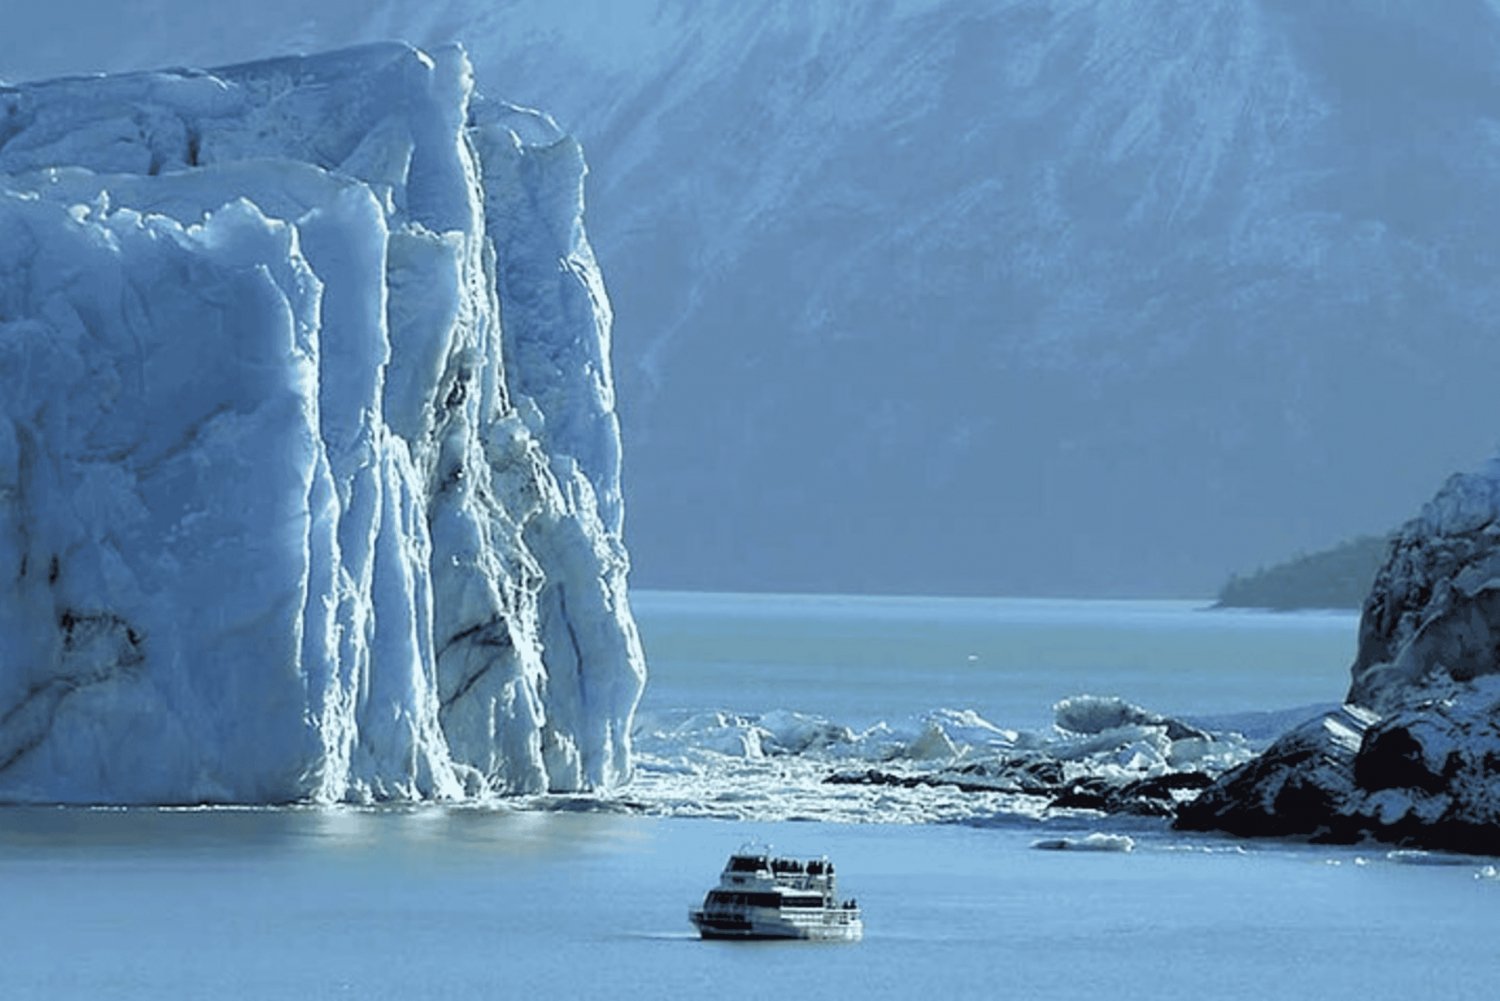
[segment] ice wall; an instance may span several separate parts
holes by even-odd
[[[69,79],[0,90],[0,800],[36,802],[254,802],[441,797],[602,787],[629,775],[629,722],[645,676],[627,595],[606,294],[581,226],[583,158],[544,116],[478,98],[464,53],[382,45],[212,70]]]

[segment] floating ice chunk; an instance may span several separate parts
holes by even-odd
[[[1166,846],[1164,850],[1176,852],[1185,852],[1201,854],[1215,854],[1248,855],[1247,849],[1240,845],[1175,844]]]
[[[735,758],[757,758],[765,756],[765,744],[775,739],[771,733],[758,725],[756,717],[723,711],[711,711],[692,715],[676,723],[644,716],[635,734],[636,743],[643,749],[655,752],[658,757],[677,760],[705,751]]]
[[[1143,770],[1164,764],[1172,745],[1163,728],[1152,726],[1126,725],[1078,737],[1060,736],[1048,745],[1049,752],[1061,760],[1075,760],[1098,759],[1124,767]]]
[[[919,737],[906,748],[906,756],[915,760],[930,760],[956,757],[960,750],[939,724],[932,720]]]
[[[1116,697],[1102,697],[1090,695],[1081,695],[1062,699],[1053,706],[1056,725],[1062,729],[1081,734],[1095,734],[1139,721],[1145,714],[1138,708]]]
[[[1182,721],[1150,712],[1118,697],[1089,695],[1085,694],[1063,699],[1054,705],[1054,719],[1059,729],[1079,734],[1099,734],[1110,730],[1133,726],[1160,726],[1171,740],[1207,737],[1207,733]]]
[[[1459,856],[1436,853],[1415,849],[1399,849],[1388,852],[1386,857],[1389,861],[1399,864],[1421,866],[1457,866],[1471,864],[1469,860]]]
[[[767,749],[774,753],[797,754],[829,749],[836,746],[852,744],[856,737],[850,728],[833,723],[823,717],[784,710],[775,710],[759,717],[759,727],[769,734]]]
[[[1237,765],[1252,754],[1246,742],[1236,735],[1168,736],[1166,722],[1127,724],[1089,735],[1056,728],[1023,732],[998,727],[973,711],[944,708],[894,722],[880,721],[860,731],[821,716],[781,710],[761,714],[675,711],[639,714],[633,740],[639,763],[639,780],[629,791],[633,801],[661,803],[668,812],[756,817],[815,816],[827,819],[956,821],[1005,816],[1042,817],[1050,810],[1095,808],[1161,816],[1196,794],[1215,771]],[[692,776],[697,791],[689,790],[677,776]],[[1138,719],[1166,719],[1137,708]]]
[[[926,715],[925,719],[928,724],[938,726],[953,743],[975,749],[998,750],[1013,747],[1018,739],[1018,732],[997,726],[970,709],[940,708]]]
[[[1055,851],[1065,850],[1070,851],[1114,852],[1124,853],[1134,851],[1135,841],[1130,836],[1095,832],[1081,838],[1060,837],[1035,840],[1031,845],[1032,849]]]

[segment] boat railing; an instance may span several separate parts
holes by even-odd
[[[776,884],[786,888],[806,891],[829,892],[833,885],[831,877],[824,875],[809,875],[805,873],[782,872],[773,874],[773,879]]]

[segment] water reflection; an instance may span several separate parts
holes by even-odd
[[[50,857],[80,855],[87,857],[214,854],[253,855],[289,853],[374,853],[559,857],[586,851],[616,850],[644,836],[633,819],[610,813],[524,809],[504,802],[478,805],[377,807],[323,806],[261,808],[132,808],[0,807],[0,858]]]

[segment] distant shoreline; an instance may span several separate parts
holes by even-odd
[[[1278,611],[1296,611],[1316,609],[1357,610],[1362,607],[1389,547],[1389,537],[1368,535],[1349,540],[1329,549],[1295,557],[1285,562],[1244,575],[1235,575],[1221,588],[1214,608],[1251,608]]]

